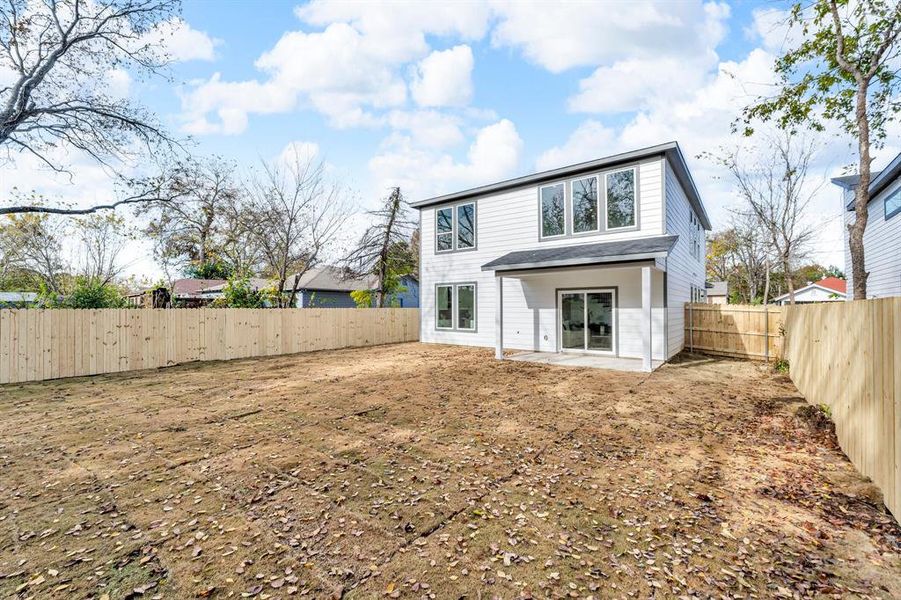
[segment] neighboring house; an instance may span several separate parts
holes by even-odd
[[[898,154],[884,170],[873,174],[869,188],[868,221],[864,236],[865,269],[869,274],[867,281],[867,294],[869,298],[901,296],[901,154]],[[847,226],[855,221],[854,204],[854,190],[860,176],[854,175],[831,179],[834,183],[843,189],[844,227],[845,272],[847,276],[848,299],[853,299],[853,276]]]
[[[846,300],[847,286],[846,280],[830,276],[816,282],[809,283],[805,286],[794,291],[794,297],[795,303],[810,303],[823,302],[842,301]],[[790,304],[789,294],[785,294],[773,299],[774,303],[785,305]]]
[[[32,307],[38,302],[38,294],[34,292],[5,291],[0,293],[0,308],[23,308]]]
[[[703,301],[705,289],[705,231],[712,227],[677,142],[672,142],[412,203],[419,210],[423,244],[420,264],[422,341],[493,347],[499,359],[504,348],[534,351],[588,353],[642,359],[641,367],[648,371],[682,350],[684,334],[684,302]]]
[[[395,294],[389,301],[392,306],[403,308],[419,308],[419,281],[417,275],[409,274],[401,277],[400,283],[404,290]]]
[[[186,278],[172,281],[171,297],[165,297],[160,288],[140,290],[130,293],[126,297],[127,301],[134,306],[161,308],[167,307],[171,304],[176,307],[191,308],[205,306],[214,299],[208,295],[204,294],[203,290],[210,287],[224,284],[226,280],[216,279],[194,279]]]
[[[371,289],[376,285],[373,277],[359,278],[348,278],[340,267],[327,265],[310,269],[302,275],[299,282],[295,305],[299,308],[355,308],[356,304],[350,295],[352,291]],[[290,293],[293,285],[293,275],[286,280],[283,293]]]
[[[709,304],[718,304],[723,305],[728,304],[728,281],[716,281],[707,283],[706,296],[706,302]]]
[[[228,282],[224,282],[203,288],[200,292],[210,303],[223,296],[223,291]],[[249,278],[248,283],[251,290],[256,291],[260,291],[270,287],[274,288],[278,283],[268,279],[258,278]]]

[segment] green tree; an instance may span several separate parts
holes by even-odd
[[[127,301],[117,287],[111,284],[102,282],[96,279],[80,276],[75,278],[71,289],[64,295],[57,294],[43,284],[38,298],[42,304],[49,308],[66,308],[89,309],[116,308],[125,308],[129,306]]]
[[[215,301],[214,305],[218,307],[229,308],[261,308],[265,306],[263,295],[259,290],[254,289],[248,277],[244,276],[237,276],[228,280],[223,289],[223,296]]]
[[[776,61],[776,71],[780,79],[780,88],[776,96],[760,99],[743,110],[744,135],[753,135],[753,120],[772,121],[790,132],[801,126],[824,132],[827,122],[837,123],[846,134],[854,138],[857,144],[859,181],[855,190],[855,221],[848,226],[855,300],[866,298],[867,273],[865,269],[863,239],[867,223],[867,208],[871,178],[871,147],[880,148],[884,143],[887,123],[898,117],[901,103],[897,65],[901,27],[901,4],[896,0],[817,0],[811,5],[796,1],[790,13],[789,26],[800,29],[802,41]]]

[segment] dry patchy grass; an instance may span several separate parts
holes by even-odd
[[[433,597],[437,598],[588,597],[901,597],[899,527],[880,506],[878,494],[840,453],[832,436],[795,413],[805,404],[787,379],[747,363],[689,356],[650,375],[493,361],[489,350],[409,344],[253,360],[181,366],[165,370],[0,387],[0,597]]]

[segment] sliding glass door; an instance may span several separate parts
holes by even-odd
[[[558,315],[560,347],[562,351],[572,351],[613,353],[615,346],[615,323],[614,319],[615,293],[614,289],[592,289],[590,290],[564,290],[558,292]]]

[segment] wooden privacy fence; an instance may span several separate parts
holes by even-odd
[[[732,357],[760,360],[773,360],[782,357],[782,306],[721,305],[690,303],[685,305],[685,336],[684,345],[687,350]]]
[[[162,367],[184,362],[278,355],[339,348],[419,340],[419,310],[394,308],[376,309],[219,309],[198,309],[38,309],[0,310],[0,383],[11,383]]]
[[[885,299],[789,306],[785,306],[786,356],[789,362],[791,379],[810,404],[829,406],[840,445],[848,457],[863,474],[869,476],[882,490],[885,504],[895,516],[901,518],[901,297]]]

